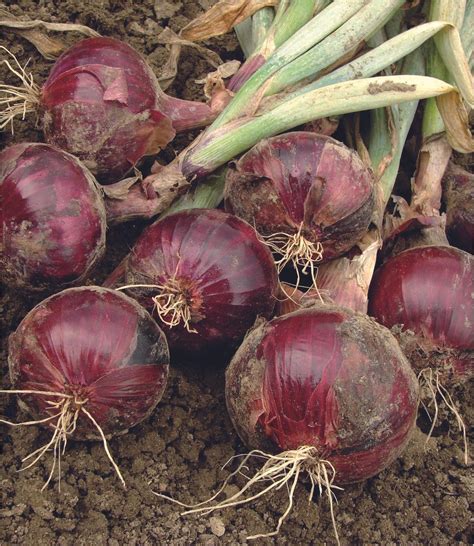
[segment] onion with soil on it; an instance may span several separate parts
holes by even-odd
[[[88,440],[102,440],[107,455],[124,486],[124,479],[109,450],[108,438],[125,433],[150,415],[161,398],[165,388],[168,374],[169,354],[165,336],[150,315],[132,299],[115,291],[99,287],[70,288],[46,299],[29,312],[9,340],[9,368],[13,390],[2,392],[19,394],[19,404],[33,416],[33,420],[22,423],[12,423],[1,418],[0,422],[15,426],[45,424],[53,430],[52,436],[46,444],[35,450],[22,460],[27,464],[22,469],[30,468],[49,451],[53,452],[52,468],[43,489],[49,484],[57,467],[60,484],[61,460],[69,438]]]
[[[416,372],[421,375],[429,396],[435,403],[437,392],[455,416],[464,437],[466,463],[468,458],[467,450],[466,427],[449,392],[452,386],[466,381],[474,375],[474,342],[472,325],[474,316],[474,257],[468,253],[452,247],[438,246],[426,246],[409,249],[391,258],[375,273],[369,292],[369,314],[382,324],[390,328],[395,327],[403,330],[399,336],[401,345]],[[432,421],[432,430],[435,425],[438,408],[435,404],[435,416]]]
[[[293,132],[263,140],[238,160],[234,169],[228,172],[225,195],[227,209],[253,225],[270,248],[279,256],[276,262],[279,272],[290,262],[299,271],[310,274],[315,285],[317,263],[337,257],[349,250],[365,233],[369,225],[374,206],[374,183],[372,174],[364,165],[356,153],[332,138],[308,132]]]
[[[154,74],[142,56],[125,42],[109,37],[83,39],[65,52],[54,64],[44,85],[40,88],[15,58],[5,61],[15,75],[21,79],[24,89],[2,86],[4,108],[0,115],[0,127],[6,127],[17,117],[33,111],[41,115],[45,137],[48,143],[53,144],[79,157],[102,183],[116,182],[134,166],[142,157],[155,154],[172,140],[177,132],[205,125],[211,122],[215,115],[211,107],[204,103],[183,100],[168,96],[162,91]]]
[[[62,287],[84,281],[104,254],[106,225],[105,210],[99,188],[92,174],[73,156],[46,144],[24,143],[12,145],[0,154],[0,262],[3,283],[26,290],[41,290]]]
[[[165,331],[173,353],[197,354],[220,348],[227,352],[238,344],[258,316],[269,318],[275,306],[278,283],[276,271],[270,251],[258,238],[253,228],[245,222],[234,216],[218,210],[206,209],[193,209],[172,214],[156,222],[145,230],[126,259],[119,268],[121,286],[116,286],[137,299],[151,314],[157,318]],[[116,274],[112,274],[107,284],[117,283]]]
[[[247,503],[280,488],[288,488],[289,503],[274,532],[250,537],[257,538],[276,535],[291,510],[296,486],[300,478],[307,477],[311,486],[310,499],[316,488],[327,493],[337,538],[333,507],[333,490],[337,485],[362,481],[380,472],[401,454],[415,425],[418,403],[418,381],[391,332],[367,317],[339,307],[325,305],[296,312],[258,325],[250,332],[232,360],[226,372],[226,402],[231,419],[240,437],[250,451],[216,494],[208,501],[195,505],[185,505],[190,513],[209,514],[215,510]],[[253,457],[264,464],[238,492],[225,500],[212,503],[223,490],[232,476],[243,471]],[[261,484],[265,488],[251,494],[251,487]]]

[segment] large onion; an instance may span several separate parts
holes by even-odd
[[[49,145],[24,143],[11,146],[0,154],[0,265],[2,269],[2,281],[10,285],[30,289],[56,288],[68,284],[82,281],[102,256],[105,248],[105,237],[106,223],[104,206],[96,183],[91,173],[72,156]]]
[[[169,355],[165,336],[150,315],[132,299],[121,293],[100,287],[70,288],[46,299],[29,312],[9,340],[9,367],[13,387],[20,394],[22,403],[38,422],[48,423],[55,431],[50,447],[54,448],[55,460],[59,455],[69,436],[80,439],[96,439],[123,433],[146,418],[153,410],[163,394],[168,374]]]
[[[277,286],[277,277],[271,254],[264,244],[259,241],[253,228],[235,216],[216,210],[194,209],[176,213],[156,222],[145,231],[135,245],[124,265],[124,284],[128,291],[162,323],[172,348],[189,353],[218,347],[229,349],[240,341],[259,315],[269,318],[274,309]]]
[[[44,112],[43,121],[46,140],[79,157],[102,182],[115,182],[144,156],[155,154],[173,138],[176,132],[209,123],[213,116],[210,107],[203,103],[180,100],[167,96],[160,88],[155,76],[141,55],[124,42],[108,37],[83,39],[63,54],[54,65],[41,91],[40,104]]]
[[[274,452],[297,449],[303,446],[312,446],[319,457],[327,459],[334,465],[338,484],[363,480],[378,473],[395,459],[404,447],[414,423],[418,401],[416,379],[395,339],[386,328],[381,327],[366,317],[338,307],[320,306],[290,314],[273,320],[253,330],[239,349],[226,372],[226,397],[229,413],[239,435],[247,446]]]
[[[207,502],[192,508],[189,512],[205,512],[245,503],[275,489],[287,488],[290,502],[275,531],[266,536],[275,534],[290,511],[295,487],[301,475],[306,475],[313,487],[325,487],[332,508],[333,483],[343,484],[363,480],[378,473],[395,459],[406,445],[415,422],[418,403],[418,383],[410,366],[390,331],[363,315],[338,307],[325,305],[295,312],[259,325],[250,332],[232,360],[226,372],[226,399],[230,417],[241,439],[251,450],[234,473],[241,472],[248,476],[247,460],[254,455],[263,465],[241,490],[217,504]],[[252,491],[251,487],[259,483],[264,487],[258,492]]]

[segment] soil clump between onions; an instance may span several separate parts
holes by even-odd
[[[186,365],[179,362],[174,365],[164,397],[151,417],[124,436],[110,440],[110,447],[128,485],[124,491],[99,443],[70,442],[62,460],[63,476],[60,493],[55,486],[40,492],[51,461],[49,453],[36,467],[18,474],[21,458],[47,441],[51,431],[34,427],[0,428],[0,544],[47,545],[129,545],[246,544],[245,536],[272,531],[285,508],[287,495],[283,490],[237,510],[232,508],[203,518],[179,517],[179,508],[156,498],[151,489],[193,504],[209,497],[230,472],[219,469],[233,455],[246,452],[228,418],[224,398],[224,365],[209,367],[207,362]],[[462,441],[453,421],[449,427],[447,413],[442,413],[428,445],[424,443],[431,424],[421,410],[417,428],[406,453],[381,474],[361,484],[345,486],[334,509],[342,543],[417,543],[448,544],[473,542],[469,534],[470,513],[468,504],[473,502],[471,470],[463,465]],[[43,2],[8,0],[0,4],[19,17],[86,24],[102,34],[122,39],[144,54],[157,74],[168,53],[158,43],[156,37],[167,24],[176,31],[212,4],[212,0],[144,0],[138,3],[127,0],[47,0]],[[332,544],[334,540],[330,512],[326,499],[317,499],[308,506],[308,491],[302,482],[296,488],[294,508],[277,538],[258,541],[262,544]],[[0,300],[0,389],[9,388],[6,338],[25,314],[45,296],[9,294],[1,287]],[[194,82],[212,69],[193,49],[183,49],[178,77],[168,93],[188,99],[202,99],[201,87]],[[109,229],[106,260],[90,282],[100,284],[126,254],[145,225],[136,223]],[[52,64],[44,61],[29,43],[16,35],[1,31],[0,42],[24,62],[31,56],[30,66],[41,85]],[[33,117],[15,125],[15,135],[0,132],[1,148],[16,141],[41,141],[41,133]],[[226,60],[241,57],[237,39],[231,34],[212,40],[208,45]],[[473,389],[466,384],[453,391],[466,422],[474,422]],[[0,413],[15,423],[29,418],[19,409],[14,396],[0,396]],[[178,136],[159,158],[166,163],[191,141],[195,132]],[[238,479],[230,483],[226,495],[231,496],[241,484]],[[70,45],[79,37],[62,33],[59,37]],[[6,80],[6,69],[0,66],[0,79]]]

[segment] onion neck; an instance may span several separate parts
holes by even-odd
[[[220,111],[225,105],[218,100],[211,100],[210,104],[197,101],[191,101],[177,98],[161,93],[159,99],[160,109],[169,117],[176,132],[181,132],[209,125],[216,118]]]

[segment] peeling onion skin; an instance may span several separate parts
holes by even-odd
[[[83,39],[64,53],[54,65],[42,89],[41,100],[44,133],[47,141],[79,157],[102,183],[116,182],[144,156],[156,153],[174,138],[175,132],[171,117],[164,110],[160,100],[164,94],[160,89],[156,78],[140,54],[124,42],[108,37]]]
[[[9,365],[11,381],[15,389],[48,391],[75,395],[79,398],[88,400],[85,406],[108,436],[124,433],[150,415],[163,395],[169,371],[169,351],[164,334],[147,312],[132,299],[116,291],[98,287],[70,288],[46,299],[29,312],[9,339]],[[57,410],[47,408],[49,396],[22,394],[21,401],[36,419],[54,415]],[[86,417],[81,415],[74,435],[74,439],[99,439],[98,431]]]
[[[330,137],[307,132],[293,132],[263,140],[240,158],[229,171],[226,180],[225,199],[226,209],[254,225],[258,232],[266,236],[279,232],[295,233],[303,222],[303,236],[310,241],[323,243],[323,260],[332,259],[348,251],[365,233],[369,225],[374,206],[374,186],[373,175],[364,165],[356,153]]]
[[[2,270],[2,282],[13,287],[18,287],[30,291],[62,287],[83,281],[101,258],[105,250],[105,239],[106,225],[105,210],[98,186],[90,172],[73,156],[46,144],[21,143],[10,146],[0,154],[0,266]]]
[[[172,214],[148,227],[136,243],[126,262],[124,285],[164,283],[174,276],[192,299],[190,326],[198,332],[189,333],[182,323],[171,328],[159,322],[166,333],[173,354],[178,353],[194,354],[219,348],[228,351],[237,345],[258,316],[270,317],[275,306],[278,283],[276,270],[270,251],[258,238],[253,228],[245,222],[234,216],[218,210],[204,209],[192,209]],[[156,317],[152,296],[156,294],[156,290],[134,288],[127,291]]]
[[[231,419],[239,435],[248,448],[274,453],[306,446],[316,447],[321,457],[335,465],[336,482],[340,484],[362,481],[378,473],[398,457],[406,445],[415,423],[418,404],[418,381],[391,332],[365,316],[337,307],[325,305],[295,312],[259,325],[250,332],[232,360],[226,372],[226,402]]]
[[[474,310],[474,257],[468,253],[453,247],[439,246],[428,246],[409,249],[388,260],[383,266],[376,271],[369,292],[369,314],[382,324],[390,328],[399,325],[405,330],[409,330],[415,333],[417,344],[411,348],[407,345],[407,351],[422,349],[427,355],[428,364],[434,367],[439,364],[441,371],[446,370],[445,382],[456,381],[466,379],[474,375],[474,339],[473,332]],[[415,354],[407,354],[413,366],[418,369],[418,360]],[[453,378],[449,375],[452,368]]]

